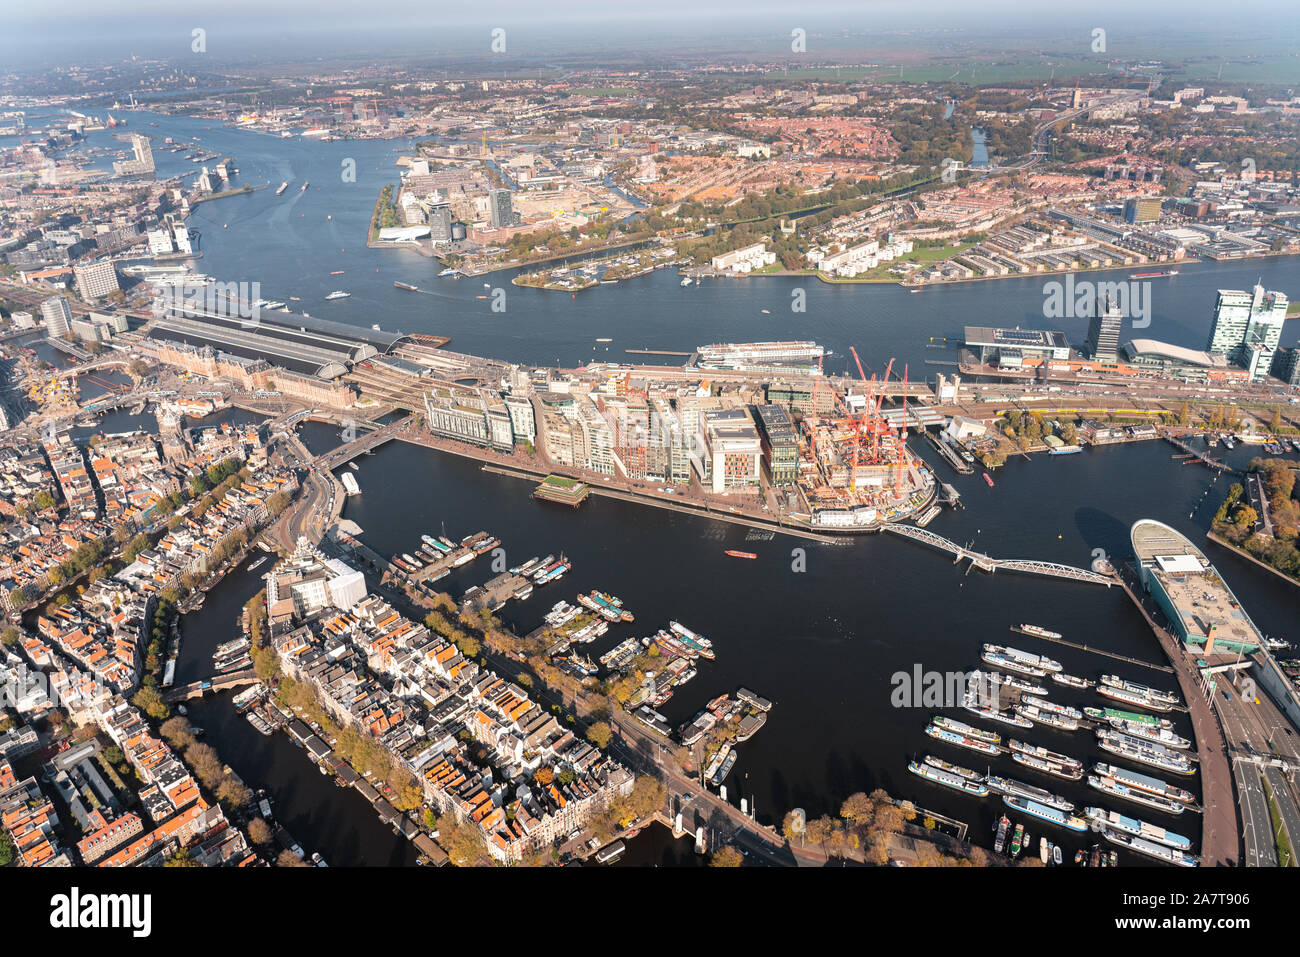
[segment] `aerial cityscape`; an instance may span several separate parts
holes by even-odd
[[[1163,869],[1295,867],[1300,814],[1300,19],[1286,6],[1247,6],[1233,22],[1111,5],[1065,14],[1008,2],[991,8],[728,5],[616,14],[584,1],[571,9],[488,7],[449,19],[411,3],[365,15],[331,2],[299,29],[297,2],[185,12],[145,0],[111,13],[75,1],[9,14],[0,102],[0,866],[16,868],[335,868],[493,868],[918,867]]]

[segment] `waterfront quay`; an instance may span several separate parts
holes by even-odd
[[[1163,615],[1153,599],[1144,593],[1131,566],[1120,566],[1119,571],[1122,587],[1148,623],[1173,668],[1192,723],[1200,767],[1200,780],[1202,792],[1202,831],[1200,843],[1201,866],[1237,866],[1242,860],[1242,833],[1237,805],[1234,799],[1231,759],[1223,731],[1207,698],[1192,663],[1180,644],[1160,622]],[[1263,839],[1272,840],[1266,832]]]

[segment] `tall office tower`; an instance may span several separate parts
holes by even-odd
[[[1261,381],[1269,374],[1280,339],[1289,302],[1285,294],[1266,290],[1258,283],[1251,294],[1238,290],[1219,290],[1207,350],[1212,353],[1222,354],[1249,371],[1252,381]]]
[[[513,225],[513,215],[510,190],[494,189],[489,192],[489,202],[490,224],[493,228]]]
[[[40,307],[47,333],[50,338],[58,338],[69,334],[72,315],[67,300],[59,295],[44,301]]]
[[[86,301],[92,301],[118,290],[119,286],[114,266],[110,260],[96,263],[75,266],[74,271],[78,292],[81,298]]]
[[[430,239],[435,242],[449,242],[452,238],[452,225],[453,219],[450,204],[446,203],[438,203],[430,206],[428,212],[428,221],[430,228]]]
[[[1094,307],[1085,345],[1092,359],[1103,361],[1115,361],[1118,357],[1118,342],[1124,319],[1123,313],[1116,305],[1108,299],[1103,300],[1099,297]]]
[[[134,158],[130,160],[114,162],[114,171],[118,176],[152,175],[155,169],[149,138],[135,133],[131,138],[132,147]]]

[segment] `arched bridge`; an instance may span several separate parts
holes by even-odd
[[[207,693],[252,685],[260,680],[253,669],[249,668],[241,671],[220,675],[211,679],[192,683],[170,689],[163,694],[163,701],[170,704],[202,696]]]

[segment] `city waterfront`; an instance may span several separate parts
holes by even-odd
[[[197,206],[188,224],[202,233],[197,270],[222,281],[261,282],[263,296],[288,301],[291,309],[350,324],[450,337],[453,350],[530,364],[571,366],[594,361],[631,362],[626,349],[692,350],[701,343],[810,338],[830,349],[827,372],[851,372],[850,345],[879,373],[891,356],[916,379],[954,370],[926,362],[956,362],[956,346],[966,326],[1059,328],[1076,344],[1086,336],[1087,319],[1050,319],[1044,316],[1044,283],[1061,277],[1031,276],[932,286],[917,291],[890,284],[824,283],[814,276],[720,279],[679,287],[675,270],[659,270],[635,279],[594,287],[570,298],[554,292],[510,285],[518,270],[506,270],[477,279],[438,278],[439,264],[407,248],[366,248],[367,225],[379,190],[399,177],[395,159],[412,146],[408,140],[319,141],[276,137],[220,126],[204,119],[127,111],[129,129],[157,122],[148,132],[234,157],[240,185],[290,181],[294,187],[278,198],[270,188]],[[1153,338],[1194,349],[1204,349],[1217,288],[1249,289],[1258,281],[1268,288],[1295,289],[1300,272],[1296,257],[1179,264],[1179,277],[1152,282],[1150,326],[1125,330],[1124,336]],[[194,173],[183,156],[157,151],[159,176]],[[1089,275],[1099,281],[1128,281],[1131,267]],[[506,289],[506,311],[493,312],[490,289]],[[356,182],[345,182],[341,174],[346,160],[355,160]],[[118,145],[107,131],[89,134],[90,142]],[[794,290],[804,290],[804,312],[791,311]],[[1300,342],[1300,328],[1287,327],[1281,344]],[[340,287],[353,296],[329,303],[324,297]],[[417,285],[421,293],[395,289],[394,281]],[[952,348],[933,348],[930,339],[951,339]]]
[[[728,783],[730,801],[752,800],[760,820],[777,823],[790,808],[831,814],[848,794],[877,787],[970,823],[974,840],[984,843],[1001,805],[952,796],[906,775],[907,758],[931,749],[923,731],[931,709],[890,707],[891,675],[912,670],[963,671],[976,667],[981,642],[1007,642],[1009,626],[1033,621],[1080,642],[1159,663],[1161,651],[1121,590],[974,572],[910,543],[875,537],[850,545],[748,540],[744,529],[597,498],[576,514],[535,503],[525,482],[482,472],[474,463],[398,443],[358,461],[362,495],[348,500],[344,515],[364,528],[363,541],[385,555],[412,549],[421,533],[461,536],[482,527],[501,537],[510,563],[562,550],[576,566],[555,600],[594,587],[620,595],[647,625],[678,619],[712,638],[720,651],[690,689],[661,709],[677,725],[717,694],[748,685],[778,703],[763,731],[744,747]],[[511,286],[506,313],[493,313],[480,280],[436,278],[437,264],[410,251],[367,249],[361,240],[376,191],[395,176],[393,142],[306,143],[214,128],[194,132],[206,148],[235,154],[243,180],[311,179],[310,191],[277,198],[268,190],[200,206],[190,222],[204,233],[202,271],[225,280],[262,280],[264,296],[302,298],[293,307],[345,322],[452,337],[451,349],[541,365],[628,360],[623,348],[693,349],[699,342],[809,337],[832,349],[827,371],[845,371],[850,344],[874,367],[892,355],[922,378],[957,355],[929,340],[960,337],[966,324],[1060,328],[1077,341],[1085,330],[1042,317],[1042,277],[928,287],[917,295],[897,286],[837,284],[786,277],[712,281],[681,288],[670,270],[567,297]],[[990,490],[976,476],[939,475],[962,491],[965,508],[935,521],[934,531],[992,554],[1088,566],[1097,548],[1124,561],[1130,522],[1152,516],[1201,537],[1230,480],[1172,461],[1168,445],[1153,442],[1059,458],[1012,459]],[[1294,259],[1191,265],[1153,291],[1152,325],[1140,333],[1194,348],[1203,346],[1215,289],[1263,283],[1285,289],[1298,275]],[[1212,545],[1209,550],[1265,632],[1284,633],[1291,596],[1284,585]],[[523,605],[511,602],[500,613],[521,634],[537,626],[551,602],[545,588]],[[1091,736],[1035,733],[1044,745],[1099,760]],[[456,571],[438,586],[456,595],[490,577],[483,560]],[[1066,670],[1090,678],[1109,667],[1105,660],[1063,648]],[[309,423],[301,432],[310,449],[321,453],[339,442],[336,428]],[[219,699],[200,707],[222,711],[254,747],[264,742]],[[329,172],[350,156],[357,159],[358,183],[343,183]],[[738,563],[722,554],[729,547],[758,552],[758,561]],[[807,312],[786,314],[795,287],[807,294]],[[1080,805],[1091,799],[1086,786],[1059,788]],[[304,758],[287,779],[320,777]],[[326,292],[341,286],[354,295],[338,303],[322,302]],[[183,669],[195,668],[194,647],[188,625]],[[1240,468],[1256,453],[1242,447],[1228,459]],[[592,650],[598,653],[626,637],[623,627]],[[365,860],[384,859],[383,841],[367,846]],[[486,276],[489,287],[507,284],[514,272]],[[163,117],[160,125],[198,126],[200,121]],[[422,294],[393,289],[394,280],[420,286]],[[796,548],[804,549],[807,571],[796,573]],[[777,602],[754,603],[753,594],[783,595]],[[210,603],[202,618],[219,628]],[[216,716],[212,735],[229,724]]]
[[[759,821],[779,824],[786,811],[800,806],[811,816],[834,812],[849,793],[879,787],[970,824],[972,840],[985,846],[1002,805],[952,795],[905,774],[908,759],[935,748],[922,731],[936,710],[961,718],[960,709],[892,706],[893,675],[921,669],[946,673],[976,668],[982,642],[1007,643],[1053,654],[1070,673],[1091,679],[1110,670],[1158,686],[1172,686],[1170,676],[1007,632],[1024,621],[1042,625],[1080,643],[1158,664],[1164,659],[1149,629],[1121,590],[1003,574],[990,575],[953,565],[939,553],[887,536],[873,536],[848,545],[821,545],[779,536],[769,541],[751,541],[743,529],[596,497],[576,513],[532,500],[528,483],[481,471],[473,462],[394,442],[356,463],[362,495],[348,499],[343,516],[360,524],[364,542],[386,555],[411,550],[424,532],[458,538],[481,527],[501,537],[508,564],[562,550],[575,566],[562,585],[539,589],[526,603],[507,603],[499,615],[520,634],[535,628],[552,602],[595,587],[619,595],[637,613],[637,625],[619,626],[592,648],[593,654],[675,619],[712,638],[718,653],[689,688],[660,709],[675,724],[686,721],[712,696],[747,685],[776,703],[765,728],[740,748],[740,760],[727,782],[730,802],[753,801]],[[997,554],[1086,566],[1098,549],[1120,562],[1129,558],[1128,529],[1137,518],[1155,517],[1201,540],[1228,480],[1172,460],[1166,443],[1150,442],[1089,450],[1079,456],[1012,460],[991,490],[975,477],[946,476],[962,493],[965,508],[944,514],[932,527],[941,534]],[[1265,633],[1284,634],[1295,606],[1292,588],[1212,544],[1205,547]],[[201,676],[211,647],[234,632],[241,605],[261,584],[241,572],[210,597],[193,636],[187,619],[179,682]],[[254,763],[257,752],[291,747],[286,740],[257,737],[220,696],[195,712],[224,755],[227,734],[236,771],[248,761],[253,787],[271,765]],[[1039,728],[1028,739],[1087,761],[1105,760],[1086,731],[1065,735]],[[485,557],[438,583],[455,596],[492,575]],[[300,752],[285,768],[282,787],[320,776]],[[302,437],[316,451],[338,441],[334,427],[308,423]],[[1053,692],[1052,699],[1082,707],[1098,703],[1091,692]],[[1052,787],[1082,806],[1094,797],[1084,784]],[[758,552],[757,561],[739,563],[723,554],[728,547]],[[1156,819],[1196,835],[1200,824],[1151,814]],[[1003,757],[992,770],[1014,776],[1018,767]],[[754,602],[754,594],[783,595],[777,602]],[[796,549],[803,549],[806,571],[796,572]],[[366,861],[384,855],[382,847],[367,846]],[[338,808],[333,787],[321,795]],[[1190,733],[1184,715],[1175,730]]]
[[[745,745],[726,783],[730,803],[750,802],[761,822],[778,824],[789,809],[833,814],[848,794],[879,788],[970,824],[973,841],[985,845],[1002,804],[957,797],[906,774],[907,760],[933,749],[923,727],[937,709],[961,718],[957,707],[893,707],[894,676],[920,670],[954,674],[975,668],[982,642],[1038,645],[1030,638],[1009,638],[1008,628],[1030,621],[1097,648],[1160,663],[1160,648],[1122,590],[968,570],[927,549],[883,535],[831,545],[808,542],[596,497],[576,513],[536,502],[527,482],[482,471],[474,462],[396,442],[357,462],[361,495],[347,500],[343,516],[360,524],[363,542],[387,556],[414,548],[421,533],[459,537],[481,528],[501,537],[508,565],[560,551],[575,563],[565,583],[506,606],[500,616],[521,635],[537,627],[552,602],[595,587],[622,597],[639,623],[616,628],[592,650],[593,655],[675,619],[712,638],[717,652],[691,687],[660,709],[674,726],[686,721],[713,696],[747,685],[776,703],[765,728]],[[916,380],[949,368],[966,325],[1062,328],[1074,342],[1083,339],[1083,322],[1043,318],[1043,276],[910,289],[889,285],[825,284],[811,276],[711,280],[681,288],[670,269],[570,297],[512,285],[505,313],[493,312],[487,289],[508,285],[513,270],[473,279],[437,279],[438,264],[409,250],[367,248],[363,239],[376,192],[396,176],[394,141],[305,142],[219,128],[198,119],[158,117],[159,131],[235,156],[241,182],[311,181],[307,192],[262,190],[198,206],[189,224],[203,233],[199,270],[224,281],[261,281],[262,293],[322,317],[362,326],[449,336],[453,350],[542,365],[629,361],[625,348],[689,351],[702,342],[807,337],[831,349],[827,372],[849,372],[851,345],[876,372],[893,356]],[[1170,445],[1147,443],[1088,449],[1082,456],[1012,458],[992,487],[933,462],[940,476],[961,491],[964,508],[941,515],[931,530],[992,555],[1087,566],[1098,553],[1127,561],[1129,525],[1138,518],[1155,517],[1200,540],[1231,479],[1172,460]],[[248,786],[269,789],[281,820],[302,843],[337,864],[411,863],[415,854],[354,792],[337,788],[283,735],[261,736],[235,712],[226,693],[192,705],[192,717]],[[1153,289],[1151,327],[1133,333],[1201,349],[1216,288],[1264,285],[1291,290],[1300,274],[1294,258],[1227,264],[1191,263]],[[241,568],[213,589],[202,613],[185,617],[178,684],[206,676],[212,648],[235,633],[241,606],[260,588],[260,577]],[[1205,548],[1265,632],[1282,635],[1294,617],[1292,588],[1216,546]],[[1088,761],[1105,759],[1086,731],[1066,737],[1038,728],[1028,740]],[[1090,679],[1115,667],[1109,660],[1061,647],[1052,651],[1071,673]],[[482,558],[438,584],[456,597],[492,576]],[[626,860],[651,863],[680,859],[678,844],[661,845],[647,835]],[[340,442],[336,427],[308,423],[300,431],[312,452],[325,452]],[[101,432],[151,427],[152,418],[118,411],[103,417]],[[1085,785],[1053,787],[1081,806],[1094,798]],[[335,172],[346,159],[356,159],[357,183],[342,182]],[[201,424],[252,421],[256,416],[229,410]],[[1126,676],[1170,687],[1168,676],[1120,669]],[[1098,703],[1083,692],[1053,695],[1074,706]],[[1259,451],[1242,446],[1227,461],[1241,468]],[[739,563],[724,554],[727,548],[757,553],[757,561]],[[806,293],[806,312],[789,312],[793,291]],[[325,292],[341,286],[353,297],[326,303]],[[1200,825],[1168,820],[1151,816],[1195,835]],[[1000,757],[995,772],[1015,775],[1017,766]],[[394,280],[420,286],[421,293],[396,290]],[[40,354],[62,368],[63,356]],[[1127,278],[1128,269],[1098,277]]]

